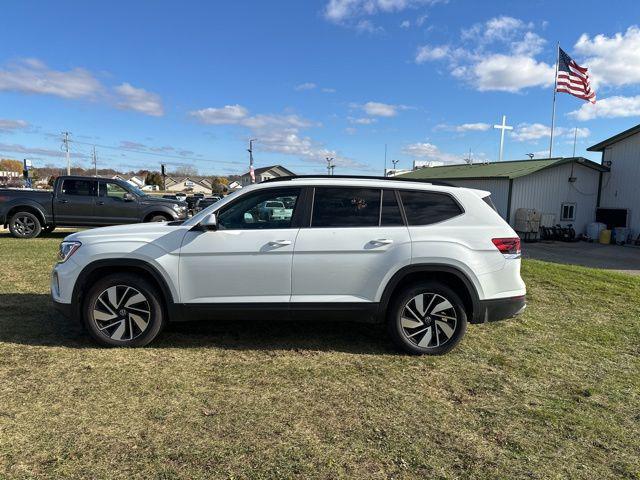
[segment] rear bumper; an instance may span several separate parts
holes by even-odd
[[[479,309],[471,323],[484,323],[502,320],[514,317],[522,313],[526,307],[526,296],[520,296],[488,300],[481,300]]]

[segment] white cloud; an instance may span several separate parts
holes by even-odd
[[[447,45],[433,46],[425,45],[418,48],[415,57],[415,63],[420,64],[429,61],[442,59],[447,56],[450,52],[450,47]]]
[[[101,100],[111,104],[120,109],[131,110],[154,116],[160,116],[164,114],[161,100],[159,95],[134,87],[129,83],[125,82],[111,89],[102,84],[91,72],[82,68],[74,68],[70,70],[52,70],[44,63],[36,59],[22,59],[0,69],[0,91],[12,91],[29,94],[51,95],[66,99]]]
[[[0,143],[0,152],[10,152],[33,156],[39,156],[61,158],[62,153],[61,150],[50,149],[38,147],[34,147],[17,144],[12,144]],[[88,155],[78,152],[73,153],[74,158],[88,158]]]
[[[262,114],[250,115],[248,109],[238,104],[215,108],[211,107],[190,112],[190,116],[205,124],[216,125],[238,125],[249,129],[252,137],[257,138],[256,149],[266,152],[278,153],[297,157],[310,162],[323,163],[326,156],[334,157],[337,165],[363,169],[364,165],[339,155],[337,151],[328,149],[308,136],[301,134],[302,129],[319,126],[319,124],[293,114]]]
[[[29,127],[28,121],[20,120],[0,119],[0,131],[9,131],[25,129]]]
[[[353,124],[365,125],[369,125],[373,124],[377,122],[376,118],[367,117],[363,117],[359,118],[348,117],[349,122]]]
[[[569,114],[578,120],[583,121],[592,120],[598,118],[606,118],[631,117],[640,116],[640,95],[631,97],[621,96],[614,96],[598,100],[596,104],[585,103],[579,109],[574,111]]]
[[[323,88],[320,90],[324,93],[335,93],[336,91],[336,89],[332,88],[325,88],[327,87]]]
[[[399,12],[410,8],[414,8],[439,3],[443,0],[329,0],[324,10],[324,17],[335,23],[341,23],[354,17],[367,16],[383,13]]]
[[[312,90],[316,88],[317,86],[315,83],[311,82],[305,82],[294,87],[294,90],[299,91],[303,91]]]
[[[134,87],[128,83],[124,83],[114,88],[115,93],[119,96],[116,104],[119,109],[136,111],[151,116],[162,116],[164,113],[162,102],[159,95],[145,90],[141,88]]]
[[[219,108],[207,108],[190,112],[190,115],[199,120],[201,123],[218,125],[227,124],[238,124],[248,116],[248,110],[237,104],[235,105],[229,105]]]
[[[479,61],[470,67],[460,71],[453,71],[454,75],[461,78],[466,77],[469,73],[473,75],[472,84],[480,91],[486,91],[493,90],[511,92],[517,92],[523,88],[534,87],[546,87],[553,84],[555,72],[555,67],[528,56],[516,55],[493,54]]]
[[[551,127],[540,123],[522,123],[517,125],[514,130],[510,132],[510,138],[518,142],[530,142],[534,143],[538,140],[543,139],[550,139]],[[562,127],[555,127],[554,135],[556,138],[561,137],[565,137],[571,140],[576,136],[576,138],[583,139],[589,137],[591,133],[588,128],[576,128]]]
[[[584,61],[579,63],[588,68],[593,78],[594,85],[603,84],[618,86],[640,83],[640,27],[631,25],[624,33],[617,33],[611,37],[601,34],[595,36],[591,38],[586,34],[581,35],[574,47],[577,53],[586,57]]]
[[[94,97],[103,92],[103,86],[91,73],[84,69],[78,68],[65,71],[58,71],[50,69],[42,62],[36,59],[24,59],[10,65],[4,69],[0,69],[0,91],[15,91],[23,93],[51,95],[69,99],[88,98]]]
[[[423,143],[415,143],[406,145],[402,150],[403,153],[412,157],[424,159],[426,160],[441,161],[445,163],[462,163],[463,161],[462,157],[457,155],[443,152],[435,145],[430,143],[425,142]]]
[[[473,42],[488,43],[499,41],[509,41],[518,33],[526,29],[530,29],[534,26],[530,23],[526,23],[519,19],[508,16],[493,17],[484,23],[478,23],[467,29],[463,29],[461,36],[462,40],[468,40]]]
[[[389,104],[378,102],[370,101],[361,106],[366,114],[371,116],[388,117],[392,117],[396,116],[399,110],[405,110],[409,108],[409,107],[403,105],[399,105]]]
[[[484,23],[478,23],[468,29],[462,31],[459,45],[443,45],[437,46],[425,45],[418,48],[415,58],[415,63],[440,60],[446,61],[451,74],[479,91],[496,91],[517,92],[525,88],[550,86],[553,82],[555,66],[538,60],[534,57],[541,52],[547,41],[531,30],[534,25],[512,17],[500,16],[491,19]]]
[[[467,132],[482,131],[486,131],[490,129],[491,125],[486,123],[480,122],[474,123],[466,123],[458,125],[440,124],[435,126],[434,130],[440,130],[458,132],[463,133]]]
[[[405,29],[410,27],[411,25],[410,21],[406,20],[404,20],[400,25],[400,27]]]

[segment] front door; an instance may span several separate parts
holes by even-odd
[[[96,181],[89,178],[84,179],[72,178],[66,178],[62,182],[54,199],[54,212],[55,222],[59,225],[68,225],[75,226],[95,224],[94,219],[94,205],[96,185]]]
[[[99,184],[98,196],[96,198],[94,213],[97,222],[104,225],[111,225],[131,223],[136,223],[140,221],[139,216],[139,204],[137,198],[126,200],[125,197],[127,190],[116,182],[100,181]]]
[[[291,293],[291,273],[293,252],[299,228],[300,206],[300,188],[270,188],[243,195],[217,212],[219,229],[212,231],[191,230],[185,236],[180,253],[179,281],[181,301],[187,304],[257,304],[261,303],[288,304]],[[280,202],[285,208],[267,210],[265,206],[269,202]]]
[[[397,269],[410,263],[411,257],[411,245],[408,229],[404,224],[395,191],[372,188],[350,187],[315,187],[312,215],[310,227],[301,229],[296,242],[293,265],[292,303],[342,303],[377,302],[381,293],[381,287]]]

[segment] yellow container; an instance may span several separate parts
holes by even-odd
[[[610,244],[611,242],[611,230],[605,229],[600,232],[599,237],[599,243],[602,244]]]

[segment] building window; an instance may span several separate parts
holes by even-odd
[[[563,203],[561,206],[561,216],[560,220],[563,221],[575,221],[575,216],[576,204],[574,203]]]

